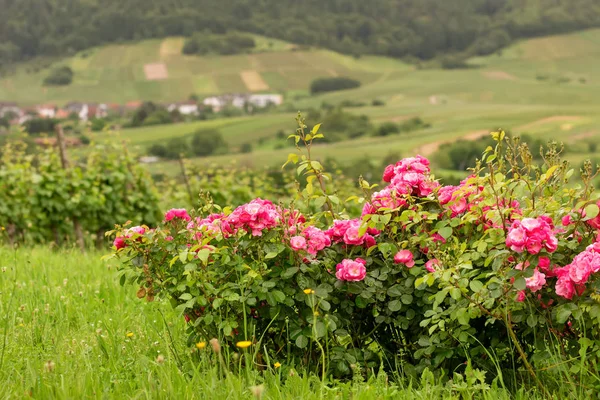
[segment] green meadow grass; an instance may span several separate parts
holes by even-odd
[[[365,381],[357,375],[351,382],[324,381],[294,369],[283,360],[271,360],[271,365],[261,372],[255,367],[243,368],[237,372],[223,370],[209,346],[201,350],[186,345],[185,325],[183,317],[176,314],[164,300],[147,303],[136,298],[134,287],[120,287],[115,266],[100,260],[101,254],[96,252],[82,254],[78,251],[41,248],[23,248],[15,250],[0,246],[0,399],[255,399],[251,388],[262,385],[264,399],[524,399],[540,398],[537,391],[523,389],[512,395],[494,383],[487,390],[455,381],[442,385],[427,377],[412,383],[393,380],[393,376],[381,375]],[[561,395],[574,398],[567,387]],[[280,361],[282,365],[276,369],[273,364]],[[249,356],[242,351],[241,357]]]

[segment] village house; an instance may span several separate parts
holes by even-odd
[[[0,102],[0,118],[4,118],[6,116],[17,117],[17,118],[21,116],[22,112],[22,110],[18,107],[16,103],[12,102]]]
[[[188,100],[188,101],[173,103],[167,105],[167,110],[170,112],[177,110],[180,114],[185,115],[199,115],[199,110],[198,106],[196,102],[192,100]]]
[[[36,110],[39,117],[44,118],[55,118],[57,108],[55,105],[51,104],[46,104],[48,105],[40,105],[36,107]]]
[[[203,106],[212,107],[213,111],[218,112],[227,106],[231,106],[242,109],[248,105],[260,108],[264,108],[271,105],[277,106],[283,104],[283,96],[279,94],[226,94],[226,95],[206,97],[203,101]]]
[[[108,114],[109,109],[107,104],[87,103],[76,102],[72,102],[67,104],[64,108],[68,113],[69,115],[73,113],[77,114],[80,120],[85,121],[95,118],[105,118]]]

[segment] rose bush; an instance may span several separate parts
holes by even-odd
[[[600,247],[595,219],[600,215],[591,184],[591,167],[583,170],[581,183],[568,184],[573,171],[559,159],[555,145],[547,149],[542,166],[533,164],[528,148],[516,139],[506,139],[503,132],[493,133],[497,146],[488,148],[469,176],[458,186],[443,186],[432,176],[428,160],[420,156],[404,159],[384,169],[383,180],[388,186],[372,193],[375,186],[361,180],[366,196],[347,199],[363,203],[363,215],[357,219],[345,217],[344,204],[331,190],[331,178],[310,155],[312,141],[319,138],[318,127],[306,133],[301,119],[295,143],[304,142],[306,151],[289,158],[307,178],[307,187],[297,194],[297,203],[283,205],[258,198],[234,209],[209,203],[193,214],[170,210],[162,224],[152,228],[120,228],[115,231],[115,254],[122,262],[122,280],[139,284],[138,297],[152,300],[158,295],[170,300],[189,324],[190,344],[216,337],[229,347],[242,340],[252,341],[259,361],[284,360],[341,375],[350,373],[352,365],[399,370],[410,377],[428,368],[443,375],[462,370],[467,360],[493,377],[506,370],[517,370],[536,378],[539,373],[576,373],[584,364],[593,366],[598,361],[600,316],[597,292],[600,263]],[[315,212],[301,212],[299,204],[309,205]]]

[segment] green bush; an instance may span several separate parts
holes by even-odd
[[[209,130],[199,130],[193,134],[191,142],[191,151],[194,156],[202,157],[216,153],[218,151],[226,151],[228,146],[221,133],[215,129]]]
[[[321,182],[332,179],[308,151],[287,157],[307,179],[297,198],[307,199],[305,211],[257,198],[234,209],[208,200],[193,216],[184,209],[168,210],[162,223],[154,228],[121,226],[115,233],[115,256],[121,260],[121,283],[128,282],[138,287],[138,297],[153,300],[157,295],[171,302],[188,323],[189,346],[211,341],[217,351],[237,352],[247,348],[253,362],[280,360],[326,375],[355,376],[357,366],[376,373],[379,367],[414,379],[427,370],[455,384],[465,365],[518,392],[523,385],[547,375],[549,386],[539,390],[555,391],[562,382],[576,380],[591,393],[599,387],[595,375],[579,373],[594,370],[600,359],[600,306],[598,302],[600,246],[595,242],[600,226],[600,209],[588,183],[592,175],[584,170],[582,180],[587,184],[563,190],[573,171],[557,157],[557,149],[551,145],[543,165],[532,164],[526,146],[496,131],[492,148],[486,149],[472,175],[457,186],[441,186],[432,177],[428,160],[418,155],[387,166],[382,179],[390,184],[376,193],[368,182],[360,182],[368,198],[353,198],[364,204],[362,217],[352,219],[344,214],[345,202]],[[310,148],[314,139],[320,137],[318,126],[307,132],[301,119],[296,140]],[[512,154],[523,154],[521,161]]]
[[[356,80],[346,77],[328,77],[324,78],[320,78],[316,79],[312,82],[310,86],[310,91],[312,95],[326,92],[343,90],[355,88],[360,87],[361,85],[360,81]]]
[[[182,49],[183,54],[192,55],[218,54],[225,55],[235,54],[247,52],[255,47],[255,41],[252,36],[238,33],[229,33],[217,35],[205,33],[197,33],[186,40]]]
[[[67,66],[58,67],[53,69],[48,76],[44,79],[43,84],[49,86],[55,85],[56,86],[63,86],[68,85],[72,83],[73,76],[73,72],[71,68]]]

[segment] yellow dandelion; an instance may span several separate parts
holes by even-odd
[[[308,295],[309,294],[313,294],[316,292],[312,289],[308,288],[306,290],[305,288],[303,292]]]
[[[129,338],[131,338],[135,335],[134,334],[133,332],[129,332],[125,335]]]
[[[239,348],[243,348],[241,349],[247,348],[253,344],[249,341],[239,341],[241,342],[237,342],[236,345]]]
[[[196,348],[199,349],[203,349],[205,348],[207,344],[207,343],[203,341],[201,342],[196,343]]]
[[[281,367],[281,363],[277,362],[273,364],[275,365],[274,366],[276,369]]]

